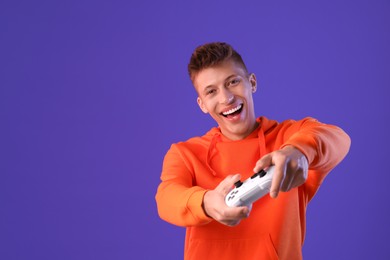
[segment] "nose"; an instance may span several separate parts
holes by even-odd
[[[234,99],[234,95],[229,90],[225,89],[222,91],[221,92],[220,103],[223,104],[230,104],[232,103]]]

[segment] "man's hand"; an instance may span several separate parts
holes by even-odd
[[[226,205],[225,201],[225,197],[233,187],[234,183],[240,180],[240,174],[230,175],[225,178],[214,190],[207,191],[204,196],[203,201],[203,207],[207,215],[217,221],[225,225],[230,226],[234,226],[239,224],[241,220],[248,217],[251,209],[245,206],[241,207],[230,207]]]
[[[308,176],[308,163],[307,159],[304,154],[294,147],[292,146],[287,146],[282,149],[275,151],[262,157],[256,164],[253,172],[259,172],[260,170],[272,165],[276,166],[274,169],[274,174],[270,191],[270,195],[272,198],[276,198],[280,191],[286,192],[290,190],[303,184],[306,180]]]

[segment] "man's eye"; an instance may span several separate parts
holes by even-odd
[[[233,86],[239,84],[240,83],[240,79],[238,78],[234,78],[236,79],[232,79],[229,83],[230,87],[232,84]]]
[[[215,90],[213,89],[209,90],[206,92],[206,95],[209,95],[215,93]]]

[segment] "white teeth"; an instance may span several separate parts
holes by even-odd
[[[242,104],[240,104],[240,105],[234,108],[222,113],[225,117],[226,116],[235,112],[239,110],[240,108],[241,110]]]

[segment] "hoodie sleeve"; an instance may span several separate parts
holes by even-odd
[[[193,175],[187,166],[179,150],[176,145],[172,145],[170,149],[167,153],[164,159],[161,177],[161,182],[157,190],[156,199],[157,207],[159,215],[163,220],[178,226],[191,226],[202,225],[210,222],[212,219],[205,214],[202,204],[204,195],[207,190],[197,186],[193,186]]]
[[[293,127],[287,130],[288,137],[282,146],[292,145],[303,152],[307,158],[309,163],[309,170],[320,170],[328,172],[341,162],[348,152],[350,147],[351,141],[348,135],[340,128],[333,125],[323,124],[312,118],[306,118],[293,124]],[[288,134],[293,131],[293,134]]]
[[[281,148],[288,145],[292,145],[298,149],[307,157],[309,165],[309,174],[306,186],[311,187],[312,190],[311,195],[313,195],[328,173],[342,161],[347,154],[349,150],[351,142],[350,137],[340,128],[336,126],[321,123],[314,119],[309,117],[302,120],[292,123],[285,132],[285,140]]]

